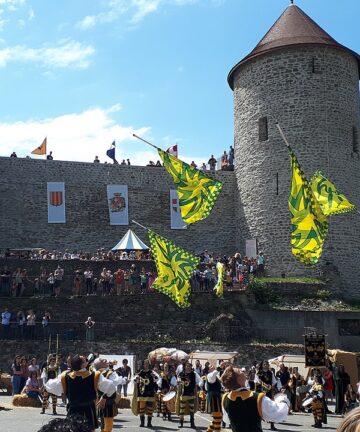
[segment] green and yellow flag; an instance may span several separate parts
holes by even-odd
[[[327,179],[318,171],[313,175],[311,182],[311,188],[314,196],[317,201],[318,202],[323,213],[326,216],[347,212],[354,210],[355,206],[348,201],[346,197],[335,188],[334,184]]]
[[[346,199],[344,195],[337,191],[334,185],[319,173],[315,174],[310,183],[307,180],[293,151],[289,147],[292,171],[292,175],[291,188],[289,198],[289,209],[291,213],[291,242],[293,255],[302,262],[307,265],[313,265],[317,263],[322,253],[324,243],[328,229],[328,215],[354,210],[355,207]]]
[[[216,266],[217,274],[217,282],[214,288],[214,290],[216,294],[219,298],[222,298],[224,293],[224,285],[225,271],[225,267],[223,263],[219,262],[218,262]]]
[[[190,292],[190,279],[200,260],[196,257],[167,239],[157,234],[150,229],[148,232],[152,254],[154,258],[157,270],[158,276],[152,285],[152,287],[168,296],[180,307],[184,308],[190,306],[189,300]]]
[[[158,153],[162,160],[165,168],[172,177],[179,197],[179,204],[182,218],[188,225],[204,219],[208,217],[222,189],[222,182],[214,179],[208,176],[203,172],[193,167],[158,148]]]

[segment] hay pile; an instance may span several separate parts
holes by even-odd
[[[37,399],[31,398],[29,397],[25,394],[22,394],[18,395],[14,395],[12,400],[12,404],[15,406],[20,407],[29,407],[40,408],[41,406],[41,402]]]

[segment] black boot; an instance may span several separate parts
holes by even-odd
[[[169,422],[170,421],[172,420],[171,416],[171,412],[168,412],[167,417]]]
[[[183,428],[184,421],[181,417],[179,423],[178,428]]]
[[[194,413],[191,413],[190,416],[190,427],[194,429],[196,429],[196,427],[194,421]]]
[[[43,407],[42,410],[40,414],[45,414],[45,409]]]
[[[167,417],[166,418],[166,414],[164,411],[163,416],[163,420],[165,421]]]
[[[273,431],[277,431],[278,430],[275,426],[273,422],[271,422],[270,425],[271,425],[270,429]]]
[[[145,427],[145,416],[141,415],[143,416],[140,416],[140,427]]]
[[[53,415],[58,415],[56,409],[56,407],[53,407]]]
[[[148,416],[147,419],[147,426],[148,428],[152,428],[152,417]]]

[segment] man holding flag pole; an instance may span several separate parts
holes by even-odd
[[[41,145],[34,149],[31,153],[31,154],[40,155],[46,155],[47,151],[47,137],[45,137]]]
[[[115,140],[111,143],[110,149],[107,150],[106,154],[109,158],[113,160],[113,164],[118,164],[118,163],[115,157]]]

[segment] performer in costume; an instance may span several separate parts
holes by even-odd
[[[213,419],[206,432],[221,431],[222,414],[221,401],[221,394],[222,386],[220,380],[220,376],[221,368],[216,369],[213,367],[211,367],[206,377],[205,388],[207,393],[206,398],[206,412],[212,415]]]
[[[191,363],[187,362],[184,367],[184,371],[180,372],[178,376],[178,389],[176,403],[176,412],[180,419],[179,428],[182,428],[184,424],[184,416],[190,414],[190,427],[195,429],[194,414],[197,410],[197,386],[200,386],[201,379],[197,373],[193,371]]]
[[[201,413],[205,413],[206,407],[206,392],[205,387],[206,375],[202,375],[201,378],[200,388],[198,392],[198,402],[199,410]]]
[[[114,418],[117,414],[117,408],[115,400],[116,398],[116,390],[111,396],[107,396],[105,393],[98,389],[98,399],[104,398],[106,402],[104,408],[98,409],[98,416],[101,421],[101,432],[111,432],[113,427]],[[126,384],[126,378],[121,377],[115,372],[109,368],[109,362],[105,359],[98,358],[94,360],[93,366],[95,370],[100,372],[104,377],[110,380],[114,383],[116,389],[118,385],[122,385]]]
[[[145,427],[145,415],[147,415],[147,427],[152,427],[152,417],[154,409],[155,399],[155,394],[158,388],[157,383],[159,379],[159,375],[150,369],[150,364],[148,360],[144,360],[143,364],[143,368],[134,378],[135,384],[132,406],[132,410],[135,415],[140,415],[140,427]]]
[[[257,392],[264,392],[268,398],[273,400],[275,388],[277,382],[275,377],[272,371],[270,370],[268,361],[263,361],[260,365],[259,369],[255,376],[255,387]],[[271,424],[271,430],[276,431],[277,429],[272,421]]]
[[[239,369],[229,366],[225,370],[221,377],[221,381],[225,388],[230,391],[225,393],[222,400],[222,406],[229,419],[231,426],[233,432],[262,432],[261,419],[270,422],[282,422],[287,416],[290,403],[285,395],[280,396],[274,402],[263,393],[256,393],[245,387],[246,375]]]
[[[163,420],[167,419],[171,422],[171,411],[169,410],[167,405],[163,399],[164,395],[171,391],[175,389],[177,383],[176,378],[172,373],[167,363],[164,363],[164,370],[160,374],[160,378],[157,383],[160,390],[161,412],[163,416]]]
[[[309,391],[308,396],[313,398],[311,405],[311,409],[314,419],[314,423],[313,427],[318,428],[322,428],[322,424],[327,422],[326,412],[325,408],[324,399],[324,389],[319,377],[315,375],[314,379],[314,383]]]
[[[95,401],[97,397],[97,390],[102,391],[106,396],[110,397],[116,390],[114,383],[103,376],[99,371],[91,372],[87,369],[87,360],[84,356],[75,355],[71,360],[71,371],[64,372],[56,379],[48,381],[45,386],[48,391],[59,396],[63,393],[67,395],[68,403],[67,416],[77,415],[86,419],[93,432],[98,426],[98,422],[96,414],[96,410]],[[97,403],[98,409],[104,409],[107,400],[102,396]]]
[[[42,403],[42,409],[41,414],[45,414],[45,411],[48,405],[49,397],[51,396],[53,412],[54,415],[57,415],[56,407],[57,405],[57,397],[55,394],[51,393],[46,390],[45,385],[48,381],[52,379],[56,379],[59,374],[60,370],[58,365],[56,361],[56,357],[49,355],[48,361],[46,365],[43,369],[41,376],[43,382],[44,388],[42,398],[43,398]]]

